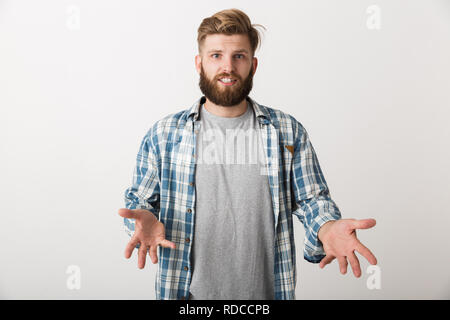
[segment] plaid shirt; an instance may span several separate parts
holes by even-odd
[[[203,96],[188,109],[169,115],[158,121],[148,130],[141,143],[134,172],[132,184],[125,192],[125,206],[130,209],[145,209],[150,211],[164,224],[166,239],[176,243],[176,250],[159,246],[158,270],[155,283],[156,299],[188,299],[192,273],[190,256],[192,248],[192,241],[194,234],[195,208],[195,173],[196,135],[199,129],[199,106],[207,100]],[[258,120],[266,157],[264,166],[269,182],[273,206],[275,235],[275,262],[274,266],[275,284],[275,299],[282,300],[295,299],[296,276],[296,255],[293,224],[293,215],[297,216],[305,228],[304,248],[303,253],[306,260],[312,263],[319,263],[325,255],[322,244],[317,235],[319,229],[325,222],[342,218],[339,209],[332,199],[313,147],[304,128],[294,117],[279,110],[264,106],[247,97],[253,107]],[[124,218],[125,230],[131,237],[134,231],[134,220]]]

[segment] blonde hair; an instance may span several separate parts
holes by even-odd
[[[261,41],[261,36],[259,32],[254,26],[259,26],[266,30],[264,26],[257,24],[252,24],[248,16],[241,10],[233,8],[234,9],[227,9],[216,13],[210,17],[203,19],[203,20],[198,29],[198,35],[197,39],[199,52],[201,52],[201,47],[207,35],[218,34],[232,35],[237,34],[246,34],[248,35],[253,57],[256,50],[260,45]]]

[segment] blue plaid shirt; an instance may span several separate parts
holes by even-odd
[[[158,121],[148,130],[141,143],[134,172],[132,184],[125,192],[125,207],[131,209],[145,209],[150,211],[164,224],[166,238],[176,244],[176,249],[158,247],[159,252],[158,266],[155,284],[156,299],[188,299],[191,274],[191,258],[192,242],[185,239],[193,239],[195,215],[195,170],[196,138],[199,128],[199,107],[207,100],[203,96],[188,109],[169,115]],[[303,254],[305,259],[312,263],[319,263],[325,255],[322,244],[317,235],[319,229],[325,222],[342,218],[339,209],[332,199],[313,147],[304,128],[294,117],[279,110],[264,106],[247,97],[253,107],[258,120],[266,157],[266,162],[264,166],[269,182],[272,199],[276,235],[274,272],[275,278],[275,300],[295,300],[296,274],[296,255],[293,224],[293,215],[297,216],[305,228],[305,233]],[[124,218],[125,230],[131,237],[134,231],[134,220]]]

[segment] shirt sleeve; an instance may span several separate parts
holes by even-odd
[[[329,190],[325,179],[319,164],[317,157],[306,130],[298,121],[295,121],[296,126],[295,130],[296,131],[293,160],[293,167],[291,172],[292,194],[294,212],[291,212],[297,216],[304,226],[305,231],[304,246],[304,259],[312,263],[319,263],[325,256],[323,246],[317,235],[321,226],[328,221],[341,219],[341,214],[339,209],[335,202],[331,199]]]
[[[148,133],[143,139],[140,145],[136,160],[131,186],[125,190],[125,206],[129,209],[144,209],[149,211],[159,219],[160,199],[160,177],[157,156],[152,147],[151,140]],[[130,236],[133,235],[135,228],[135,223],[134,219],[124,218],[124,225],[126,233]]]

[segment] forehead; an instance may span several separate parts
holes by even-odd
[[[206,51],[211,50],[234,50],[245,49],[250,51],[250,43],[247,35],[245,34],[223,35],[225,34],[213,34],[206,36],[204,41],[203,46]]]

